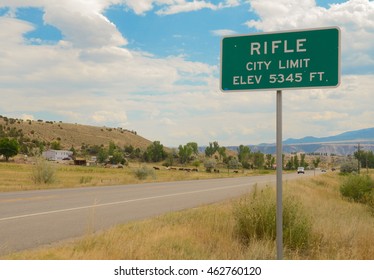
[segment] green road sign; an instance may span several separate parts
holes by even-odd
[[[336,27],[327,28],[291,31],[287,32],[263,33],[249,35],[223,37],[221,44],[221,91],[229,91],[266,90],[275,89],[279,90],[286,89],[314,88],[327,87],[337,87],[340,82],[340,29]]]

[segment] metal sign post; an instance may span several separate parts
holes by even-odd
[[[323,28],[265,33],[224,37],[221,42],[221,64],[220,87],[223,92],[242,91],[276,90],[277,99],[276,110],[276,184],[277,201],[276,212],[276,227],[277,259],[283,259],[283,216],[282,191],[282,89],[289,89],[320,88],[337,87],[340,83],[340,29],[336,27]]]
[[[282,172],[283,168],[282,157],[282,91],[277,89],[276,96],[276,206],[276,235],[277,259],[282,261],[283,257],[283,218],[282,187]]]

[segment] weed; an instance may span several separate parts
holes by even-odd
[[[249,244],[253,240],[276,240],[276,201],[275,194],[273,189],[268,188],[260,191],[256,190],[250,195],[246,196],[239,201],[234,208],[234,215],[236,222],[236,233],[240,240],[245,244]],[[291,249],[302,249],[308,247],[311,235],[311,223],[310,218],[306,215],[301,203],[296,200],[295,197],[291,197],[285,196],[283,203],[283,234],[284,244]]]
[[[373,179],[367,175],[359,176],[361,175],[348,175],[344,180],[340,188],[341,195],[356,202],[365,203],[369,203],[372,198],[372,193],[374,185]]]
[[[148,176],[152,176],[154,179],[155,175],[154,170],[149,168],[145,166],[142,166],[142,167],[135,169],[134,172],[135,177],[139,179],[139,180],[143,180],[147,178]]]
[[[82,176],[80,179],[80,184],[82,184],[91,183],[91,182],[93,178],[92,176]]]
[[[44,184],[50,184],[54,183],[56,179],[55,174],[55,170],[50,163],[43,159],[39,158],[36,162],[33,168],[31,177],[34,183],[37,184],[43,183]]]

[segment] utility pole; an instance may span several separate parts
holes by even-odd
[[[369,174],[368,165],[368,153],[366,153],[366,166],[367,174]]]
[[[360,174],[360,156],[361,158],[360,151],[360,143],[358,143],[358,149],[357,153],[358,157],[357,155],[358,165],[358,174]]]

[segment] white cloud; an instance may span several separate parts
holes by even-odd
[[[109,123],[118,123],[118,126],[126,126],[127,124],[127,117],[126,112],[125,112],[121,110],[117,111],[117,110],[106,111],[100,110],[102,111],[97,111],[93,113],[91,117],[94,122],[94,123],[102,125]]]
[[[19,117],[23,120],[34,120],[34,116],[29,114],[23,114]]]
[[[76,38],[77,33],[66,37],[55,45],[28,45],[22,36],[35,28],[32,24],[14,18],[0,17],[0,35],[3,39],[0,60],[0,81],[3,87],[2,94],[9,97],[0,104],[0,111],[5,115],[17,114],[21,116],[26,114],[39,117],[41,111],[48,115],[53,119],[63,119],[64,121],[99,125],[126,126],[131,125],[136,130],[142,129],[137,120],[127,118],[129,111],[135,114],[139,113],[143,116],[152,116],[154,122],[160,120],[160,125],[172,126],[176,122],[168,115],[153,115],[166,104],[174,103],[175,95],[182,92],[208,89],[217,69],[204,63],[185,61],[183,57],[154,58],[148,54],[133,52],[118,46],[116,41],[105,40],[110,33],[115,34],[106,21],[98,18],[96,13],[101,8],[99,7],[70,19],[59,21],[60,27],[65,35],[73,25],[74,21],[81,23],[81,16],[89,18],[93,15],[92,20],[99,24],[98,31],[90,29],[80,31],[83,38],[89,32],[88,39]],[[101,39],[91,43],[89,38],[103,35]],[[151,103],[149,96],[143,96],[144,92],[155,94]],[[61,11],[60,18],[68,17],[67,11]],[[50,10],[46,7],[46,13],[58,12],[58,8]],[[159,94],[167,96],[169,100],[160,99]],[[107,30],[109,34],[102,34],[101,30]],[[195,86],[191,81],[198,82],[199,86]],[[58,21],[54,16],[50,21],[54,20]],[[145,117],[148,123],[150,118]]]
[[[324,8],[316,6],[315,1],[313,0],[296,1],[290,0],[269,1],[255,0],[250,0],[251,9],[258,14],[260,18],[259,20],[251,20],[247,22],[248,27],[253,27],[259,30],[267,31],[284,30],[295,28],[303,28],[315,23],[318,22],[317,26],[322,26],[326,23],[319,21],[326,10]]]
[[[237,33],[236,31],[227,29],[220,29],[218,30],[212,30],[211,33],[215,36],[224,36],[233,35]]]
[[[166,2],[174,2],[172,1],[164,1],[146,0],[126,0],[122,1],[125,5],[133,10],[136,14],[141,15],[153,9],[154,5],[152,4],[155,2],[159,3]]]
[[[111,4],[123,4],[127,7],[133,10],[137,15],[143,15],[148,12],[154,9],[158,9],[156,13],[160,15],[170,15],[174,14],[187,12],[196,11],[203,9],[210,9],[215,10],[225,8],[233,7],[237,6],[241,4],[241,0],[229,0],[221,1],[216,4],[210,2],[218,2],[216,1],[192,0],[193,1],[179,0],[119,0],[115,1],[113,0]]]
[[[10,46],[14,44],[20,44],[24,43],[25,40],[23,39],[22,35],[34,29],[33,25],[29,23],[19,20],[13,18],[5,17],[0,17],[0,24],[1,30],[0,35],[0,39],[2,43],[2,46]]]
[[[205,1],[199,1],[195,0],[191,2],[187,2],[183,0],[179,0],[181,1],[175,1],[175,3],[169,6],[167,6],[157,11],[157,14],[162,15],[168,15],[180,13],[184,12],[188,12],[200,10],[206,8],[214,10],[216,10],[218,7],[215,5]]]
[[[150,54],[132,51],[125,48],[126,40],[119,32],[116,26],[103,16],[102,12],[111,4],[124,4],[139,15],[159,8],[166,13],[206,8],[214,9],[238,5],[239,1],[223,1],[216,5],[208,1],[140,0],[77,1],[28,0],[28,5],[44,8],[44,22],[58,27],[65,37],[55,45],[29,45],[22,36],[36,27],[32,24],[9,16],[0,17],[0,38],[1,42],[0,73],[1,94],[5,96],[0,104],[0,110],[3,115],[40,118],[40,111],[68,122],[124,127],[136,130],[141,135],[151,140],[160,140],[164,145],[175,146],[193,141],[203,145],[215,140],[224,145],[246,144],[275,141],[275,92],[219,93],[218,67],[198,62],[187,61],[183,56],[156,58]],[[284,115],[284,137],[324,136],[349,130],[373,126],[374,113],[372,109],[373,99],[372,93],[374,77],[371,70],[370,75],[343,75],[341,87],[334,89],[283,91]],[[373,2],[358,0],[332,6],[327,9],[316,6],[314,1],[251,1],[252,7],[262,19],[247,24],[265,31],[332,25],[340,25],[343,33],[343,64],[346,69],[351,66],[372,69],[374,43]],[[0,1],[0,6],[8,5],[14,8],[24,5],[24,1]],[[214,30],[213,34],[222,35],[232,32],[232,30]]]
[[[222,3],[219,4],[226,7],[235,7],[240,5],[241,3],[241,1],[239,0],[227,0]]]
[[[325,111],[323,112],[317,112],[311,116],[312,121],[313,120],[322,121],[328,121],[344,119],[349,117],[350,116],[346,113],[344,113],[329,111]]]
[[[285,0],[275,1],[250,0],[251,8],[260,16],[260,20],[251,20],[246,23],[248,27],[254,28],[265,31],[271,31],[312,28],[331,26],[339,26],[342,31],[342,49],[343,61],[342,59],[343,70],[351,68],[350,71],[359,72],[367,72],[367,69],[374,66],[374,2],[367,0],[350,0],[344,3],[331,5],[328,9],[317,6],[314,0],[302,1]]]
[[[86,1],[67,0],[63,1],[53,1],[44,7],[45,12],[44,17],[45,22],[54,26],[61,30],[66,40],[70,41],[75,47],[84,48],[99,48],[105,46],[122,46],[127,44],[127,40],[123,37],[114,24],[110,22],[107,18],[102,15],[103,6],[99,5],[100,1]]]

